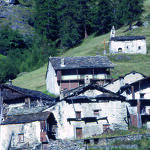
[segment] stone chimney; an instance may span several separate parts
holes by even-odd
[[[64,67],[65,65],[64,61],[64,57],[61,57],[61,67]]]

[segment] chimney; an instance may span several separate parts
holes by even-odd
[[[61,67],[64,67],[65,66],[64,61],[64,57],[61,57]]]
[[[12,85],[12,81],[13,80],[9,79],[8,84],[9,85],[11,86]]]

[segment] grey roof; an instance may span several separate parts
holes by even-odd
[[[137,40],[141,40],[146,39],[145,36],[115,36],[117,37],[113,37],[112,36],[111,41],[128,41]]]
[[[36,91],[28,89],[22,88],[15,86],[7,84],[1,84],[0,86],[3,90],[3,99],[6,100],[10,100],[18,98],[29,97],[31,98],[40,99],[40,98],[45,100],[54,101],[55,99],[50,96],[39,91]]]
[[[125,97],[121,95],[119,95],[115,93],[100,86],[95,84],[90,84],[88,85],[79,87],[66,92],[65,94],[64,92],[64,98],[61,100],[65,99],[64,100],[70,99],[89,98],[85,96],[80,96],[81,93],[83,93],[88,90],[97,90],[102,92],[103,93],[99,95],[95,95],[95,98],[101,99],[105,99],[106,98],[107,100],[111,100],[115,99],[116,100],[120,100],[124,101],[125,99]]]
[[[47,119],[49,116],[51,112],[41,112],[39,113],[25,114],[19,115],[7,116],[4,120],[3,122],[2,120],[2,125],[11,124],[17,124],[26,123],[38,121],[42,121],[47,120]]]
[[[107,56],[83,56],[79,57],[64,57],[64,65],[62,68],[61,63],[61,58],[63,57],[50,57],[49,60],[56,71],[57,70],[69,69],[90,68],[113,68],[114,66],[110,60],[109,60]]]

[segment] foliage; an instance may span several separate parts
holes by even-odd
[[[18,30],[15,30],[15,31],[10,28],[7,26],[1,29],[0,30],[0,54],[7,55],[8,52],[13,50],[17,48],[26,48],[27,46],[24,40],[22,35],[20,34],[19,34]]]

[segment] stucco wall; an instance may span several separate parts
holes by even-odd
[[[146,40],[142,39],[144,40],[140,40],[126,41],[110,41],[109,49],[110,53],[118,53],[118,49],[121,48],[122,48],[122,52],[120,53],[128,53],[135,54],[133,53],[145,54],[147,53],[146,46]],[[139,47],[140,45],[140,49]]]
[[[127,129],[127,125],[124,120],[127,114],[126,111],[125,103],[122,103],[119,101],[102,102],[98,103],[77,103],[73,105],[74,104],[69,104],[64,101],[62,101],[52,108],[49,109],[53,112],[58,124],[57,137],[57,138],[64,139],[72,139],[76,138],[76,128],[78,127],[82,127],[83,137],[89,137],[93,135],[97,135],[102,133],[103,131],[103,124],[107,124],[107,121],[105,120],[100,120],[99,119],[98,124],[95,122],[90,123],[86,123],[83,121],[71,121],[70,123],[68,122],[67,121],[68,118],[76,118],[75,114],[75,110],[76,111],[81,111],[81,118],[86,117],[94,117],[93,109],[94,110],[98,109],[100,110],[98,118],[107,117],[110,125],[110,127],[112,130],[117,129]]]
[[[60,94],[59,89],[59,87],[57,81],[57,77],[55,71],[50,62],[49,63],[47,70],[46,82],[46,86],[48,91],[53,94],[58,95]]]
[[[6,125],[1,125],[0,128],[0,146],[1,150],[7,150],[7,149],[9,145],[9,139],[11,138],[11,147],[18,147],[26,143],[26,144],[29,143],[29,147],[30,146],[32,147],[33,145],[40,144],[40,122],[37,121],[35,122],[23,124]],[[20,133],[24,133],[24,142],[22,143],[18,143],[18,134],[22,134]],[[12,136],[12,138],[10,137]]]

